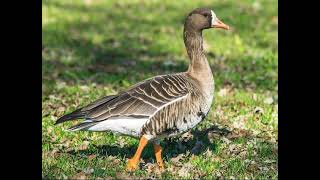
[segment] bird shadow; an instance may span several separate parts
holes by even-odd
[[[210,139],[214,133],[214,137],[219,137],[226,136],[232,132],[224,128],[220,128],[217,126],[213,126],[204,130],[197,130],[189,131],[186,136],[181,137],[165,139],[161,142],[163,149],[164,158],[168,160],[176,157],[181,154],[196,155],[203,153],[208,150],[214,151],[216,147],[214,143]],[[95,150],[90,149],[80,150],[73,150],[66,152],[73,156],[82,155],[89,155],[94,154],[98,156],[109,156],[132,157],[137,149],[137,145],[130,145],[121,147],[116,145],[93,145]],[[153,148],[152,143],[148,143],[141,157],[147,162],[154,162],[155,160]]]

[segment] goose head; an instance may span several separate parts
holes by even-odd
[[[213,10],[206,8],[198,8],[196,9],[195,9],[188,15],[185,23],[185,27],[193,29],[199,31],[201,31],[205,29],[214,28],[220,28],[228,30],[230,29],[228,25],[224,24],[221,20],[219,20]]]

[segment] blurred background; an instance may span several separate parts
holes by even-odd
[[[157,75],[185,71],[189,63],[182,36],[184,19],[189,12],[198,7],[208,7],[214,10],[218,18],[230,26],[230,31],[212,29],[203,31],[205,51],[213,72],[216,84],[216,101],[209,116],[193,133],[207,132],[202,135],[207,139],[190,138],[190,142],[176,147],[176,143],[164,142],[167,146],[166,152],[166,161],[192,150],[202,143],[200,154],[193,159],[189,155],[182,160],[190,166],[176,166],[171,160],[168,167],[176,168],[162,177],[199,177],[206,176],[220,177],[277,178],[278,84],[278,5],[276,0],[216,0],[186,1],[149,0],[43,0],[42,5],[42,110],[43,177],[48,178],[84,177],[88,178],[109,177],[126,177],[124,170],[126,158],[134,153],[137,144],[136,140],[107,133],[103,134],[87,132],[68,133],[63,130],[73,123],[55,127],[52,123],[60,116],[101,97],[119,92],[147,78]],[[238,134],[227,142],[220,140],[229,136],[218,132],[218,138],[207,137],[211,126],[223,127]],[[134,176],[138,177],[147,177],[154,172],[146,166]],[[147,161],[154,164],[153,150],[149,148],[145,151]],[[193,173],[185,172],[191,165],[197,169]],[[95,155],[91,162],[81,156]],[[117,167],[108,167],[114,160],[118,163]],[[216,156],[204,154],[208,150]],[[240,157],[239,153],[244,151],[248,153]],[[232,145],[235,151],[229,150]],[[112,154],[113,159],[106,153]],[[88,172],[87,167],[92,168]]]

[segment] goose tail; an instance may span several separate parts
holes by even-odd
[[[86,130],[95,125],[100,122],[96,122],[88,121],[87,122],[85,121],[68,129],[67,131],[74,132],[72,131]]]
[[[54,125],[56,125],[67,121],[74,120],[82,118],[86,118],[87,114],[91,112],[90,111],[94,110],[94,109],[106,104],[117,97],[116,95],[111,95],[106,97],[105,97],[98,100],[86,106],[76,110],[71,113],[65,115],[60,118],[56,121]]]
[[[67,114],[63,116],[56,121],[54,125],[62,123],[68,121],[76,119],[83,118],[85,117],[86,113],[85,111],[81,111],[81,109],[77,109],[79,110],[76,110],[73,112],[69,114]]]

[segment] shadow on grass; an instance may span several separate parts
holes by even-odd
[[[77,13],[81,16],[87,15],[95,17],[93,21],[80,18],[78,21],[60,21],[58,29],[56,24],[43,25],[43,48],[44,74],[47,80],[61,80],[69,84],[75,84],[90,79],[90,82],[98,84],[107,83],[100,80],[109,75],[119,76],[119,79],[124,78],[120,75],[130,75],[137,72],[145,74],[152,74],[164,72],[165,69],[159,67],[161,61],[169,59],[175,61],[169,53],[166,46],[154,42],[158,35],[152,34],[161,34],[160,29],[163,27],[177,27],[183,24],[183,15],[181,18],[178,13],[163,21],[152,18],[151,20],[141,17],[134,16],[136,7],[132,10],[128,7],[122,10],[120,6],[116,11],[112,6],[87,7],[79,5],[63,4],[56,2],[46,1],[45,4],[50,7],[67,10],[74,13]],[[166,11],[175,11],[175,7],[166,6]],[[94,42],[94,37],[104,37],[98,42]],[[144,11],[150,11],[157,7],[147,7]],[[187,65],[183,64],[178,69],[186,69]],[[95,76],[96,73],[101,73],[99,77]],[[71,60],[63,60],[69,56]],[[53,57],[49,55],[54,53]],[[55,77],[51,76],[55,73]],[[147,48],[151,46],[154,48]]]
[[[219,139],[223,137],[228,137],[232,140],[236,140],[238,138],[245,138],[249,140],[251,139],[258,138],[248,133],[244,133],[244,135],[236,135],[232,132],[225,128],[221,128],[214,126],[207,129],[201,131],[197,131],[191,132],[195,138],[178,139],[176,138],[162,140],[161,144],[164,150],[163,155],[164,159],[168,161],[172,158],[176,157],[180,154],[186,154],[189,156],[193,154],[196,155],[200,155],[210,149],[214,154],[216,149],[216,144],[212,143],[209,138],[213,136],[215,140]],[[77,151],[69,151],[68,153],[71,155],[76,156],[80,154],[83,155],[90,155],[94,153],[98,156],[117,156],[131,158],[134,154],[138,146],[127,146],[123,147],[106,145],[96,146],[95,145],[94,150],[90,149]],[[155,158],[152,143],[148,143],[148,144],[143,153],[142,158],[146,162],[155,162]],[[264,143],[271,144],[269,145],[275,144],[265,139]]]
[[[171,50],[169,45],[170,41],[163,43],[159,42],[164,36],[181,34],[181,43],[182,37],[183,22],[187,13],[195,7],[189,6],[183,6],[175,4],[162,6],[155,4],[151,5],[139,4],[125,4],[117,3],[104,6],[88,6],[76,4],[64,4],[60,2],[52,1],[45,1],[44,4],[48,7],[52,7],[77,20],[67,20],[63,19],[54,23],[50,23],[43,25],[42,31],[43,35],[43,78],[46,83],[62,81],[68,85],[81,84],[116,84],[123,79],[128,79],[132,85],[148,77],[171,72],[180,72],[186,70],[188,65],[187,56],[182,60],[176,57],[184,47],[178,50]],[[241,19],[229,18],[237,15],[237,8],[235,8],[229,3],[216,3],[213,8],[218,9],[222,17],[227,15],[227,20],[237,28],[241,28],[243,32],[250,30],[252,24],[250,24],[254,16],[245,18],[241,16]],[[163,62],[169,60],[173,62],[178,62],[178,65],[171,67],[163,66]],[[215,69],[215,74],[222,77],[225,71],[218,66]],[[140,11],[155,14],[150,17],[138,15]],[[255,74],[255,69],[252,70],[242,70],[244,74]],[[212,4],[204,2],[197,5],[211,7]],[[253,76],[252,81],[256,81],[255,76]],[[244,83],[239,81],[236,85]],[[169,14],[166,16],[160,16],[164,14]],[[254,21],[259,20],[256,17]],[[209,58],[212,58],[209,52]]]
[[[191,132],[195,138],[191,138],[187,137],[184,139],[179,139],[175,138],[165,139],[161,142],[161,146],[162,144],[164,150],[163,154],[169,159],[175,157],[179,154],[185,153],[188,151],[192,154],[198,155],[209,149],[214,151],[214,144],[211,143],[207,136],[208,132],[212,132],[217,134],[220,136],[225,136],[231,132],[226,129],[221,129],[215,126],[202,131],[197,131]],[[94,147],[96,155],[101,156],[112,156],[131,157],[133,156],[138,146],[125,146],[123,147],[107,145],[103,145],[101,146],[96,146]],[[152,143],[148,143],[148,144],[143,153],[142,159],[155,159],[153,150]],[[73,155],[83,154],[81,155],[90,155],[93,151],[90,149],[86,150],[72,151],[67,152],[70,154]],[[201,140],[202,144],[201,147],[195,148],[196,141]],[[177,147],[178,144],[183,147]],[[198,137],[202,137],[199,140]]]

